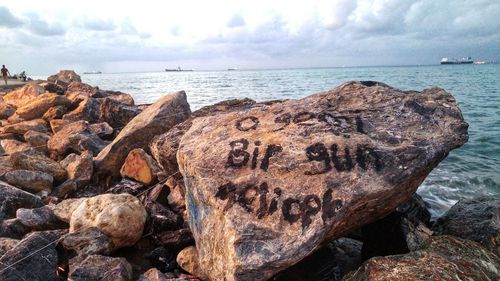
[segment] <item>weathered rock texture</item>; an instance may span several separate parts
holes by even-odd
[[[121,168],[120,173],[123,177],[127,177],[143,183],[147,185],[152,183],[158,173],[160,173],[160,169],[156,161],[141,148],[137,148],[130,151]]]
[[[35,83],[29,83],[22,87],[16,90],[12,91],[7,94],[3,96],[3,100],[8,104],[14,105],[16,107],[22,106],[26,104],[38,96],[44,93],[44,88],[39,86]]]
[[[55,82],[60,81],[70,84],[68,83],[75,82],[81,82],[81,77],[72,70],[60,70],[57,74],[49,76],[47,79],[50,82]]]
[[[91,255],[87,256],[79,256],[70,261],[70,270],[68,279],[74,281],[117,281],[128,281],[132,279],[132,268],[125,258],[115,257],[109,257],[97,255]]]
[[[350,82],[324,93],[313,95],[302,99],[255,105],[249,110],[193,119],[193,125],[182,138],[177,155],[177,160],[186,185],[186,199],[190,227],[196,240],[200,266],[211,280],[265,280],[281,270],[297,262],[319,247],[322,242],[333,239],[387,214],[409,198],[432,169],[447,156],[449,151],[462,145],[467,141],[467,127],[455,99],[442,89],[434,88],[418,92],[411,91],[403,92],[378,82]]]
[[[24,191],[8,184],[4,182],[0,181],[0,221],[6,218],[11,217],[15,215],[17,209],[22,208],[34,208],[42,206],[42,202],[39,197]]]
[[[29,120],[42,117],[48,109],[54,106],[70,106],[71,104],[70,100],[63,96],[55,94],[49,93],[47,94],[43,94],[37,97],[27,104],[20,107],[16,110],[16,114],[25,120]]]
[[[6,181],[11,184],[24,190],[35,193],[39,192],[44,191],[50,192],[54,180],[53,176],[43,172],[26,170],[15,170],[9,172],[5,174]]]
[[[164,96],[131,120],[123,129],[118,136],[97,155],[95,159],[96,170],[102,174],[110,174],[118,177],[120,168],[128,154],[133,148],[145,148],[154,136],[166,132],[175,125],[185,120],[189,117],[190,111],[189,105],[187,102],[185,92],[181,91]]]
[[[51,175],[57,181],[63,181],[67,178],[67,173],[65,169],[57,162],[49,158],[42,156],[31,155],[24,153],[20,152],[16,152],[10,156],[10,160],[14,168],[27,170],[38,171],[46,173]]]
[[[477,243],[472,241],[464,240],[450,236],[439,236],[431,238],[427,244],[420,250],[404,255],[399,255],[384,257],[376,257],[369,260],[353,274],[343,279],[345,281],[366,281],[370,280],[385,281],[413,280],[417,281],[438,280],[497,280],[500,273],[500,259],[492,253],[488,251]]]
[[[70,234],[78,230],[92,227],[96,227],[106,235],[111,238],[115,249],[127,246],[132,246],[139,240],[142,234],[147,215],[146,211],[138,199],[128,194],[104,194],[84,200],[75,210],[72,214],[70,222]]]
[[[500,256],[500,196],[489,196],[465,200],[461,200],[456,204],[443,216],[438,219],[434,226],[437,233],[451,235],[465,239],[472,240],[478,242],[499,256]]]

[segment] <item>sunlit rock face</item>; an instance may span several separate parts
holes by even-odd
[[[264,280],[301,260],[325,242],[384,216],[409,199],[428,174],[452,150],[467,142],[467,127],[455,99],[442,89],[434,88],[419,92],[398,90],[381,83],[371,82],[349,82],[327,92],[312,95],[302,99],[254,105],[245,110],[194,119],[191,127],[182,138],[177,155],[177,161],[186,186],[186,200],[190,226],[196,241],[200,267],[210,280]]]

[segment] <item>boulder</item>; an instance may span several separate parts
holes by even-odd
[[[108,237],[97,228],[88,228],[64,235],[61,239],[59,243],[66,249],[75,251],[79,255],[109,255],[111,252],[113,247],[111,239]]]
[[[151,268],[139,277],[138,281],[171,281],[173,280],[169,278],[163,273],[157,269],[155,268]]]
[[[198,260],[198,253],[195,246],[190,246],[185,248],[179,252],[176,259],[177,263],[183,270],[204,280],[208,278],[200,267]]]
[[[66,157],[62,162],[61,160],[61,165],[65,168],[68,174],[68,179],[73,180],[77,185],[77,187],[82,187],[90,182],[93,174],[93,158],[92,153],[88,151],[84,151],[81,155],[71,154]]]
[[[34,119],[36,120],[24,121],[18,123],[5,126],[2,129],[3,133],[11,133],[20,135],[24,135],[27,131],[33,131],[40,132],[44,133],[49,132],[46,121],[42,119]]]
[[[67,173],[65,169],[57,162],[49,158],[43,156],[31,155],[26,154],[21,152],[17,152],[10,155],[10,160],[13,168],[18,169],[34,171],[38,171],[46,173],[52,176],[56,182],[60,182],[64,181],[67,177]]]
[[[48,152],[47,143],[51,136],[45,133],[44,133],[33,131],[27,131],[23,136],[25,140],[30,146],[39,151],[43,153],[47,153]]]
[[[100,106],[100,120],[106,122],[114,128],[123,128],[128,122],[142,111],[136,106],[132,105],[128,105],[111,98],[105,98],[102,102]]]
[[[50,195],[55,197],[57,198],[64,199],[69,197],[76,193],[78,191],[78,187],[77,183],[73,180],[67,180],[52,189],[52,193]]]
[[[97,123],[89,125],[89,130],[92,135],[95,135],[101,138],[102,139],[107,139],[107,138],[112,136],[114,132],[114,129],[109,124],[105,122],[100,122],[102,123]]]
[[[431,238],[428,242],[422,249],[403,255],[399,255],[373,258],[364,263],[358,270],[342,279],[346,281],[385,280],[453,280],[497,280],[500,272],[500,259],[496,256],[475,242],[449,236],[437,236]]]
[[[44,93],[44,89],[33,82],[31,82],[18,89],[12,91],[8,93],[3,96],[3,100],[5,103],[13,105],[17,108],[22,106],[28,103],[35,98]]]
[[[24,152],[33,153],[37,154],[38,151],[36,151],[29,145],[20,141],[12,139],[6,139],[0,141],[0,145],[2,148],[5,154],[9,155],[16,152]]]
[[[57,275],[58,259],[58,255],[56,249],[56,243],[59,238],[65,231],[57,230],[59,231],[51,231],[35,232],[31,233],[24,238],[14,247],[5,253],[0,259],[0,280],[7,281],[17,281],[21,280],[40,281],[55,281],[59,280]],[[34,249],[39,250],[34,252]]]
[[[46,92],[53,93],[61,95],[63,95],[66,89],[67,85],[64,86],[64,85],[57,84],[53,82],[43,82],[38,85],[44,88]]]
[[[79,104],[76,108],[63,116],[63,120],[73,121],[77,121],[84,120],[93,123],[99,122],[100,118],[100,106],[103,100],[89,97],[85,97]]]
[[[5,180],[10,184],[29,192],[36,193],[42,192],[44,191],[48,193],[51,191],[54,179],[53,176],[44,172],[29,170],[13,170],[5,174]]]
[[[71,123],[73,123],[72,121],[59,119],[53,119],[49,121],[51,130],[53,134],[57,133],[59,131],[65,126]]]
[[[24,237],[28,232],[29,234],[29,229],[25,226],[16,218],[12,219],[8,219],[1,221],[0,219],[0,237],[4,237],[16,239],[20,239]]]
[[[500,197],[498,196],[486,196],[461,200],[457,203],[444,215],[437,220],[432,228],[439,234],[445,234],[475,241],[487,248],[498,256],[500,256]]]
[[[0,209],[0,220],[13,217],[19,208],[35,208],[44,205],[39,197],[10,185],[7,183],[0,181],[0,206],[2,206]]]
[[[66,199],[54,206],[52,206],[48,205],[52,208],[54,214],[58,219],[67,223],[69,223],[71,218],[72,213],[76,210],[76,208],[87,198],[75,198],[73,199]]]
[[[135,148],[146,148],[151,139],[156,135],[161,134],[167,131],[175,125],[187,119],[190,113],[189,105],[187,102],[185,92],[181,91],[164,96],[157,101],[131,120],[122,130],[119,135],[96,156],[95,161],[96,170],[102,175],[110,174],[115,177],[119,177],[119,169],[130,151]]]
[[[69,228],[67,224],[57,218],[54,214],[51,208],[47,206],[44,206],[39,208],[29,209],[21,208],[16,211],[16,218],[30,231],[36,231],[49,230],[62,229]]]
[[[192,120],[199,117],[212,116],[230,112],[247,110],[255,105],[255,101],[248,99],[235,99],[221,102],[213,105],[207,106],[193,112],[187,120],[175,126],[163,134],[155,136],[149,147],[152,155],[164,170],[167,175],[171,175],[178,172],[178,167],[176,155],[181,138],[192,125]]]
[[[98,255],[90,255],[88,256],[79,256],[71,260],[70,261],[68,279],[74,281],[127,281],[132,280],[132,268],[125,258],[117,257],[110,257]]]
[[[155,180],[157,176],[161,171],[156,161],[141,148],[137,148],[130,151],[121,168],[120,172],[121,176],[133,179],[146,185],[150,184]]]
[[[13,168],[9,158],[9,156],[0,156],[0,177],[4,176],[5,174],[6,173],[13,170],[15,168]]]
[[[87,199],[80,204],[72,214],[70,222],[70,233],[83,229],[92,227],[96,227],[109,237],[111,238],[115,249],[127,246],[132,246],[139,240],[142,234],[147,215],[146,211],[138,199],[128,194],[104,194]]]
[[[36,118],[40,118],[46,113],[49,108],[56,106],[65,106],[67,107],[71,105],[71,101],[64,96],[59,95],[50,93],[46,93],[48,94],[43,94],[35,98],[28,103],[20,107],[16,110],[16,114],[22,118],[26,120],[31,120]]]
[[[4,102],[0,102],[0,119],[6,119],[13,115],[15,113],[16,109],[15,107],[10,104]]]
[[[130,94],[125,93],[118,91],[102,90],[98,90],[97,92],[97,96],[105,98],[106,97],[117,101],[127,105],[134,105],[134,100]]]
[[[54,83],[58,82],[56,81],[61,81],[65,83],[77,82],[81,82],[81,78],[75,71],[71,70],[60,70],[57,74],[49,76],[47,79],[47,81]]]
[[[193,119],[191,128],[182,137],[177,154],[177,161],[186,185],[186,205],[189,216],[189,224],[196,242],[201,267],[210,279],[243,280],[266,280],[279,271],[296,263],[311,253],[323,243],[341,236],[363,225],[386,215],[408,200],[425,178],[452,149],[459,147],[468,140],[467,125],[454,98],[442,89],[434,88],[420,92],[410,91],[404,92],[377,82],[349,82],[329,91],[300,99],[256,105],[249,110]]]
[[[83,83],[79,81],[72,81],[68,86],[66,90],[66,95],[72,97],[70,96],[78,95],[86,97],[94,97],[98,91],[97,87],[94,87],[90,85]]]
[[[65,106],[55,106],[50,108],[43,114],[42,119],[47,120],[45,121],[49,122],[54,119],[61,119],[67,111],[67,107]]]
[[[8,251],[16,246],[20,241],[21,240],[15,239],[2,237],[1,239],[0,237],[0,258]]]
[[[81,121],[77,121],[66,125],[52,136],[47,143],[48,148],[54,158],[61,158],[72,152],[81,152],[88,150],[95,154],[96,154],[105,146],[104,141],[97,136],[90,134],[88,121]]]

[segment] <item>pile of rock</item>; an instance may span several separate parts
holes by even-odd
[[[482,278],[498,274],[498,253],[498,223],[483,232],[487,237],[457,232],[455,225],[460,216],[451,214],[437,224],[433,234],[425,204],[414,192],[426,176],[449,152],[467,142],[467,126],[453,97],[441,89],[435,88],[419,92],[403,92],[378,82],[349,82],[329,91],[301,99],[258,103],[248,99],[226,101],[191,112],[184,92],[170,93],[149,106],[135,105],[131,96],[122,92],[106,91],[82,83],[78,75],[70,71],[62,71],[39,84],[30,84],[4,95],[0,102],[0,144],[2,148],[0,161],[0,280],[152,280],[315,280],[372,280],[373,276],[389,279],[395,275],[382,267],[397,267],[424,280],[449,274]],[[476,258],[468,272],[454,272],[461,263],[455,256],[461,254]],[[443,268],[437,272],[426,271],[433,258],[442,260]],[[482,216],[481,225],[495,224],[492,216]],[[436,232],[463,237],[435,236]],[[498,201],[494,201],[492,207],[498,215]],[[476,240],[487,248],[461,238]],[[394,255],[383,259],[371,257]]]

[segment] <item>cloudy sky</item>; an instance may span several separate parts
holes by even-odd
[[[115,1],[0,0],[0,61],[15,72],[26,70],[31,74],[53,73],[62,68],[72,68],[78,71],[99,70],[110,72],[133,71],[154,71],[176,66],[198,69],[308,67],[376,65],[436,64],[443,56],[454,57],[472,56],[477,59],[500,59],[500,0],[314,0],[300,1],[262,0],[242,1],[237,0]]]

